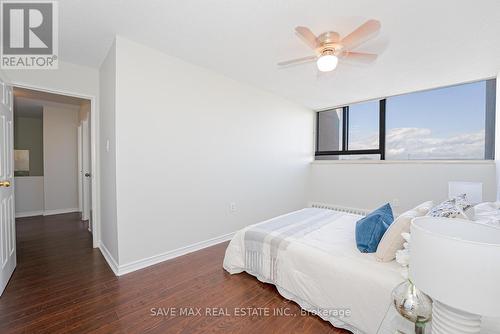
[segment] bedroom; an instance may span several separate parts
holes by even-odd
[[[229,275],[222,267],[229,239],[245,227],[309,207],[312,203],[371,212],[389,202],[394,218],[428,200],[436,206],[467,185],[472,204],[497,201],[497,188],[495,120],[492,85],[500,70],[498,1],[474,3],[450,1],[408,3],[360,1],[271,2],[188,2],[154,1],[132,2],[66,1],[58,3],[58,69],[2,69],[2,79],[8,85],[82,97],[92,101],[92,147],[93,233],[82,235],[75,231],[74,238],[87,238],[89,262],[71,262],[76,248],[60,249],[65,258],[56,257],[53,272],[30,264],[24,248],[32,246],[18,241],[17,268],[0,298],[0,331],[133,332],[201,332],[210,330],[224,332],[278,331],[280,326],[295,332],[342,332],[336,326],[313,315],[289,317],[272,313],[302,312],[295,302],[281,296],[271,284],[265,284],[246,274]],[[297,32],[295,27],[307,27],[317,36],[327,31],[337,32],[342,40],[370,19],[380,24],[353,52],[378,55],[368,63],[352,63],[342,54],[334,70],[320,73],[314,61],[282,67],[277,63],[316,54]],[[225,308],[232,316],[179,316],[181,308]],[[396,143],[390,135],[398,128],[421,129],[404,143]],[[247,307],[268,308],[272,315],[235,316],[236,311]],[[334,139],[327,148],[318,147],[318,121]],[[344,142],[351,150],[367,142],[371,145],[360,148],[366,160],[346,159]],[[337,128],[322,122],[318,115],[339,108]],[[358,317],[362,332],[377,333],[367,319]],[[411,154],[391,158],[390,152],[403,149]],[[410,110],[405,118],[399,117],[398,105]],[[26,225],[22,219],[16,223],[19,234]],[[437,108],[421,111],[417,108],[431,104]],[[355,291],[347,290],[344,298],[355,297]],[[349,106],[349,123],[344,115],[344,106]],[[437,154],[420,155],[431,150]],[[386,160],[380,160],[383,148]]]

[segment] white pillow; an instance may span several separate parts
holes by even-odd
[[[425,215],[431,210],[434,205],[434,202],[432,201],[427,201],[423,203],[414,208],[413,210],[417,211],[423,215]]]
[[[423,203],[411,210],[407,211],[402,214],[392,223],[384,234],[377,248],[375,256],[378,261],[385,262],[392,261],[396,256],[396,252],[402,248],[405,241],[401,234],[410,232],[410,225],[413,218],[426,215],[432,207],[434,202],[429,201]]]
[[[483,202],[474,206],[475,212],[476,215],[487,214],[497,212],[500,208],[500,202]]]
[[[497,227],[500,227],[500,202],[486,202],[478,204],[474,208],[474,221],[476,222],[485,224]]]

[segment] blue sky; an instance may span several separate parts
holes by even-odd
[[[475,132],[485,128],[485,81],[472,83],[391,97],[387,99],[387,113],[386,126],[387,130],[394,128],[430,128],[435,136],[448,136],[460,134],[466,132]],[[351,134],[354,138],[360,136],[365,136],[370,133],[378,132],[378,100],[350,105],[350,114]]]
[[[367,137],[378,133],[379,121],[379,101],[371,101],[369,102],[360,103],[349,106],[349,120],[350,132],[349,130],[350,141],[355,141],[358,139]]]
[[[387,98],[386,118],[387,148],[386,152],[389,158],[396,159],[449,158],[482,159],[484,155],[485,102],[486,82],[482,81],[467,84],[408,94]],[[378,148],[378,101],[350,105],[350,135],[350,149]]]
[[[397,96],[387,99],[387,129],[408,127],[425,128],[431,128],[433,135],[441,137],[479,131],[485,127],[485,81],[473,83],[421,92],[414,93]]]

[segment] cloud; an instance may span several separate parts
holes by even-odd
[[[431,129],[425,128],[395,128],[389,130],[386,136],[386,159],[398,160],[419,159],[484,159],[485,130],[446,137],[435,137]],[[353,138],[349,145],[349,149],[364,149],[378,147],[378,134],[373,134],[363,138],[357,139]]]

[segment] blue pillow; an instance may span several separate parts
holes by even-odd
[[[365,217],[359,220],[356,224],[355,234],[357,247],[362,253],[372,253],[376,252],[378,245],[389,225],[393,223],[394,219],[393,213],[390,204],[388,203],[372,212]]]

